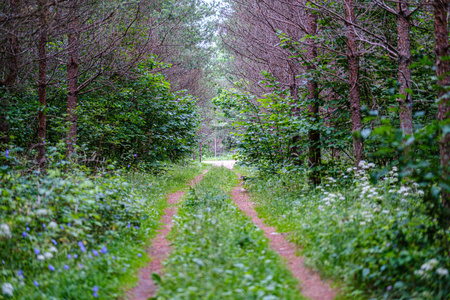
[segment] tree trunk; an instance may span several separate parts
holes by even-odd
[[[319,185],[321,180],[320,175],[321,156],[320,139],[320,131],[317,129],[311,129],[308,134],[309,142],[309,153],[308,162],[309,166],[312,170],[309,180],[312,185]],[[311,125],[317,125],[319,118],[318,86],[316,80],[313,79],[308,81],[307,86],[308,96],[307,98],[310,103],[308,107]],[[318,54],[314,39],[308,38],[307,57],[309,62],[307,68],[308,71],[312,73],[315,69],[314,62]],[[313,36],[315,36],[317,32],[317,15],[309,10],[307,15],[308,29],[308,33]]]
[[[291,72],[292,80],[290,87],[290,95],[293,101],[293,106],[292,111],[293,115],[299,118],[300,118],[299,113],[300,111],[298,107],[299,101],[298,88],[296,80],[296,75],[294,71],[294,68],[290,67]],[[293,145],[292,150],[292,154],[295,166],[296,165],[301,165],[302,163],[300,159],[301,151],[300,147],[297,145],[299,144],[301,139],[299,135],[295,135],[297,136],[294,136],[292,141]]]
[[[76,110],[77,106],[78,84],[79,54],[79,39],[80,35],[79,30],[78,1],[74,1],[71,11],[71,20],[69,24],[68,45],[68,49],[67,82],[68,91],[67,106],[67,119],[69,126],[66,139],[67,149],[67,155],[69,158],[74,151],[77,138],[77,114]]]
[[[411,89],[411,73],[410,69],[411,61],[410,36],[410,25],[408,0],[400,0],[397,4],[397,20],[398,42],[398,80],[400,85],[399,90],[400,97],[398,99],[400,111],[400,127],[405,134],[413,134],[412,108],[413,105],[412,100],[412,95],[407,91]]]
[[[8,24],[8,29],[9,33],[8,38],[9,46],[6,55],[8,70],[9,71],[5,79],[0,80],[0,87],[9,87],[14,85],[18,75],[19,61],[18,63],[19,46],[19,42],[15,28],[15,24]],[[6,98],[2,97],[0,105],[0,150],[9,140],[8,132],[9,130],[9,125],[7,120],[6,113],[9,109],[9,104]],[[10,0],[9,5],[11,12],[13,15],[17,12],[18,8],[17,0]]]
[[[362,123],[360,99],[359,70],[359,56],[357,43],[355,29],[352,24],[356,21],[354,10],[354,0],[345,0],[345,5],[346,19],[348,22],[346,27],[347,47],[347,55],[349,71],[350,99],[352,127],[353,143],[353,150],[356,166],[358,166],[363,156],[363,142],[359,133],[362,128]]]
[[[38,95],[39,101],[38,124],[38,156],[37,160],[40,167],[44,164],[46,151],[45,152],[46,136],[46,92],[47,80],[46,76],[47,70],[47,65],[46,48],[48,36],[47,27],[47,13],[46,0],[39,0],[38,5],[39,3],[40,8],[39,25],[40,26],[39,31],[38,52],[39,62],[39,86]]]
[[[201,163],[202,161],[202,140],[200,140],[199,147],[199,159]]]
[[[438,120],[442,122],[443,121],[448,120],[450,110],[448,101],[449,103],[448,89],[450,85],[450,62],[448,58],[450,56],[449,45],[449,34],[447,21],[449,0],[435,0],[433,4],[434,8],[435,22],[434,20],[435,40],[436,64],[436,70],[439,84],[441,88],[438,94],[439,99],[438,114]],[[449,176],[450,135],[448,133],[440,138],[440,147],[441,165],[443,169],[443,174],[442,174],[444,181],[448,180]],[[448,200],[450,195],[444,192],[442,196],[443,204],[448,207],[449,205]],[[447,59],[443,59],[445,56]]]

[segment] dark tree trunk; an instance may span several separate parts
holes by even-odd
[[[19,61],[18,63],[19,46],[19,42],[15,28],[14,23],[8,26],[9,35],[8,33],[8,48],[6,56],[6,63],[8,67],[8,73],[5,79],[0,80],[0,87],[9,87],[14,85],[18,75]],[[9,129],[9,125],[6,117],[6,113],[9,109],[9,104],[6,98],[2,98],[0,105],[0,147],[6,144],[9,140],[8,133]],[[18,9],[18,5],[16,0],[10,0],[9,4],[12,15],[16,13]]]
[[[308,162],[309,166],[312,170],[309,180],[312,185],[319,185],[321,180],[320,175],[321,156],[320,139],[320,131],[316,129],[311,129],[308,134],[309,142],[309,153]],[[319,103],[318,86],[316,80],[313,79],[308,81],[307,86],[309,106],[308,107],[310,119],[312,125],[317,124],[319,119]],[[307,68],[308,71],[312,73],[315,69],[314,61],[317,57],[318,53],[314,40],[310,38],[308,41],[307,57],[309,61]],[[309,10],[307,17],[308,27],[308,33],[313,36],[317,34],[317,15]]]
[[[352,125],[353,143],[353,150],[356,166],[358,166],[363,156],[363,143],[359,133],[362,128],[362,123],[360,99],[359,70],[359,56],[357,43],[355,29],[351,24],[355,23],[354,2],[353,0],[345,0],[345,4],[346,20],[348,21],[346,30],[347,44],[347,56],[349,71],[350,98],[351,114]]]
[[[67,80],[68,84],[67,113],[67,118],[69,126],[66,140],[67,148],[67,156],[70,157],[75,148],[77,137],[77,114],[76,110],[77,106],[78,84],[79,56],[79,39],[80,35],[79,30],[78,1],[74,1],[71,11],[71,15],[72,19],[69,24],[68,47],[69,51],[68,52]]]
[[[413,105],[412,100],[412,95],[407,91],[411,89],[411,73],[410,69],[411,61],[410,36],[410,22],[409,18],[410,14],[408,4],[408,0],[400,0],[397,4],[397,22],[398,44],[398,78],[400,86],[399,91],[400,96],[398,100],[400,111],[400,127],[405,134],[413,134],[412,108]]]
[[[40,29],[39,30],[38,52],[39,60],[39,86],[38,95],[39,101],[38,124],[38,163],[41,167],[44,164],[46,151],[45,152],[46,136],[46,115],[45,111],[46,107],[46,92],[47,80],[46,76],[47,70],[47,65],[46,48],[48,36],[47,27],[47,13],[46,0],[39,0],[40,11],[39,22]]]
[[[450,56],[449,45],[449,37],[448,24],[447,24],[449,0],[435,0],[433,4],[434,8],[435,22],[434,21],[435,39],[436,65],[436,70],[439,84],[441,88],[438,94],[439,99],[438,114],[438,120],[441,121],[448,120],[450,110],[448,101],[449,97],[444,89],[448,89],[450,85],[450,62],[448,58]],[[448,133],[440,139],[440,147],[441,165],[443,169],[443,179],[448,181],[449,175],[450,135]],[[443,193],[442,199],[445,206],[449,206],[448,200],[450,195],[447,193]],[[447,57],[447,59],[442,58]]]
[[[292,106],[293,104],[292,112],[294,116],[300,117],[299,112],[301,111],[300,110],[298,106],[299,97],[298,92],[298,87],[296,81],[296,75],[294,71],[294,68],[291,68],[292,81],[290,87],[290,95],[293,101]],[[295,135],[297,136],[294,136],[292,142],[293,142],[292,155],[294,160],[294,164],[297,165],[301,165],[302,163],[300,158],[301,152],[300,154],[301,150],[298,144],[300,143],[300,139],[301,139],[299,135]]]

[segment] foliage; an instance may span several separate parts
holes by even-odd
[[[281,263],[280,258],[272,251],[268,249],[268,242],[261,230],[239,211],[227,194],[236,182],[236,175],[225,168],[212,168],[198,185],[190,191],[182,206],[178,216],[175,220],[175,226],[172,232],[175,249],[166,262],[166,272],[161,280],[157,275],[153,276],[161,283],[156,299],[301,299],[296,288],[297,282]]]
[[[0,176],[0,285],[12,285],[12,297],[4,293],[0,294],[0,299],[40,299],[61,298],[90,299],[94,298],[107,299],[117,298],[124,292],[124,286],[132,281],[135,270],[149,259],[145,256],[145,247],[150,237],[154,235],[160,217],[166,205],[165,194],[181,187],[187,181],[200,172],[200,166],[176,166],[157,176],[140,173],[131,173],[122,175],[118,172],[90,176],[72,164],[72,171],[63,170],[59,168],[49,169],[46,174],[35,174],[23,175],[5,166]],[[11,152],[7,154],[10,161],[16,154]]]
[[[78,132],[77,143],[80,149],[79,156],[86,155],[91,159],[84,164],[96,167],[100,159],[111,160],[122,166],[132,166],[147,169],[154,167],[158,161],[178,161],[188,155],[195,140],[195,131],[198,125],[198,116],[195,105],[196,99],[184,92],[171,93],[170,84],[161,73],[153,72],[157,68],[168,67],[151,58],[142,63],[136,71],[137,78],[130,80],[122,80],[117,82],[115,87],[106,87],[87,94],[80,95],[79,99],[78,116]],[[37,96],[34,90],[26,90],[17,95],[9,94],[9,101],[14,109],[7,111],[7,117],[9,121],[11,143],[22,148],[31,150],[29,154],[34,155],[33,144],[37,143],[37,138],[34,134],[37,125],[34,121],[34,117],[38,108]],[[52,146],[65,139],[66,129],[66,122],[64,118],[66,107],[66,93],[61,89],[51,89],[48,96],[49,100],[46,109],[49,116],[47,135],[47,145]]]
[[[308,264],[318,269],[324,274],[342,281],[347,285],[342,292],[352,299],[358,297],[375,299],[445,299],[450,292],[449,277],[450,263],[443,231],[449,232],[448,227],[441,227],[438,220],[428,214],[430,204],[422,200],[425,193],[418,184],[412,181],[404,181],[399,185],[398,168],[394,166],[374,185],[369,183],[369,176],[376,165],[362,162],[361,169],[351,168],[339,173],[338,179],[330,178],[320,186],[311,190],[305,182],[304,177],[292,174],[267,177],[246,181],[258,204],[257,210],[281,231],[290,233],[291,239],[301,247]]]

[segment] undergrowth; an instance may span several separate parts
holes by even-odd
[[[154,277],[161,285],[155,299],[262,299],[266,300],[285,299],[302,299],[297,288],[297,282],[290,273],[282,264],[279,256],[269,249],[268,242],[262,231],[240,212],[228,194],[237,183],[236,175],[228,169],[214,167],[195,188],[190,191],[175,220],[172,235],[174,250],[165,264],[165,273],[162,279],[154,273]]]
[[[79,171],[62,172],[58,169],[48,170],[46,175],[33,174],[27,175],[19,175],[13,171],[0,173],[0,282],[1,288],[0,299],[114,299],[120,297],[135,280],[135,271],[149,259],[145,253],[146,245],[154,234],[166,203],[165,195],[183,187],[186,182],[200,173],[201,165],[193,166],[172,166],[165,173],[158,176],[140,173],[129,173],[122,176],[118,173],[93,177]]]
[[[422,200],[423,192],[414,182],[399,184],[395,167],[376,185],[369,184],[368,172],[375,165],[362,162],[362,170],[349,169],[341,173],[337,179],[328,178],[325,183],[314,189],[310,189],[304,177],[292,175],[280,175],[246,181],[252,195],[256,202],[259,215],[283,232],[290,232],[290,238],[302,248],[307,264],[321,271],[323,275],[331,277],[345,284],[342,293],[346,299],[414,299],[447,300],[450,293],[450,260],[445,249],[444,232],[437,224],[437,220],[429,217],[426,212],[426,206]]]

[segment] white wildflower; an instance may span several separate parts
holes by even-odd
[[[414,274],[421,276],[425,275],[424,274],[424,271],[421,269],[419,270],[414,271]]]
[[[51,246],[49,249],[49,252],[53,252],[54,253],[58,252],[57,248],[55,246]]]
[[[342,196],[338,199],[341,200],[345,200],[345,197]]]
[[[366,225],[366,222],[362,221],[363,222],[360,222],[361,227],[362,226]]]
[[[394,172],[398,171],[398,168],[395,166],[394,165],[392,169]]]
[[[46,259],[50,259],[53,258],[53,254],[49,252],[45,252],[44,255]]]
[[[383,210],[382,212],[386,214],[389,214],[391,212],[388,210]]]
[[[348,168],[346,171],[350,173],[350,171],[351,173],[353,169],[352,168]]]
[[[58,228],[58,224],[56,222],[52,221],[48,224],[48,226],[49,228],[54,229]]]
[[[42,261],[40,260],[45,260],[45,256],[41,254],[37,256],[37,260]]]
[[[35,211],[36,215],[40,216],[45,215],[47,214],[47,210],[45,209],[39,209]]]
[[[375,166],[375,164],[373,163],[369,163],[367,166],[370,168],[374,168]]]
[[[423,190],[419,190],[416,192],[420,195],[424,195],[424,191]]]
[[[12,297],[13,295],[14,288],[12,284],[10,283],[3,283],[2,286],[2,294],[7,295]]]
[[[436,271],[437,274],[441,276],[448,276],[448,272],[449,273],[447,269],[442,268],[438,268]]]
[[[6,224],[1,224],[0,227],[0,237],[4,237],[11,238],[11,232],[9,226]]]

